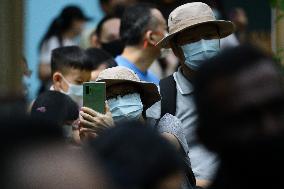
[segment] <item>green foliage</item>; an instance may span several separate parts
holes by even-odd
[[[280,55],[284,52],[284,49],[282,48],[279,49],[278,48],[273,58],[276,62],[281,63],[283,59],[283,56]]]
[[[284,0],[269,0],[270,4],[272,8],[276,8],[284,12]],[[275,61],[281,64],[281,62],[283,62],[284,57],[282,55],[284,51],[284,49],[282,48],[278,49],[277,50],[273,58],[274,58]],[[278,15],[277,16],[275,20],[275,24],[276,23],[283,19],[284,18],[284,14],[283,13],[281,13]],[[284,76],[284,66],[282,66],[282,70],[281,70],[283,73]]]
[[[284,11],[284,0],[269,0],[271,7],[275,8],[279,8],[280,10]]]

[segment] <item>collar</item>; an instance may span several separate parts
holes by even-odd
[[[192,83],[186,79],[182,72],[180,66],[178,70],[178,71],[173,74],[173,76],[176,82],[177,86],[177,88],[182,95],[187,95],[193,92],[194,89]]]
[[[128,68],[132,70],[136,73],[139,73],[145,76],[148,74],[148,71],[144,72],[139,69],[135,64],[124,57],[120,55],[121,56],[118,56],[115,58],[117,62],[118,66],[123,66]]]

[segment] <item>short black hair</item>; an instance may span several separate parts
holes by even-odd
[[[92,69],[92,65],[88,60],[87,56],[84,50],[77,46],[67,46],[65,47],[61,47],[57,48],[52,51],[51,60],[51,68],[52,74],[57,71],[62,72],[64,72],[66,68],[72,68],[82,70],[86,70],[91,71]]]
[[[104,64],[109,68],[117,66],[117,64],[111,55],[105,51],[101,49],[97,48],[88,48],[87,50],[86,48],[86,53],[89,60],[88,61],[92,64],[93,68],[93,70],[96,70],[100,65]]]
[[[139,122],[125,122],[119,124],[115,127],[105,131],[102,135],[99,136],[90,144],[95,153],[114,181],[120,188],[132,188],[149,189],[156,188],[160,181],[177,173],[183,172],[184,164],[182,157],[173,146],[154,129],[149,125],[145,125]]]
[[[194,79],[194,86],[195,90],[193,94],[196,105],[197,111],[199,118],[198,127],[197,131],[202,141],[208,144],[212,143],[212,137],[217,130],[221,136],[221,134],[217,127],[213,126],[215,125],[209,117],[214,117],[212,112],[216,112],[216,104],[207,96],[210,96],[210,88],[215,86],[211,85],[219,79],[226,79],[235,76],[243,71],[258,65],[261,64],[270,64],[277,69],[278,65],[274,62],[271,56],[254,47],[250,45],[246,44],[241,46],[225,50],[218,55],[210,59],[206,60],[197,72]],[[279,70],[279,80],[281,75]]]
[[[31,117],[36,119],[40,119],[40,120],[52,122],[56,124],[61,126],[67,122],[68,121],[75,121],[79,116],[79,108],[75,102],[68,96],[64,94],[57,91],[48,91],[43,93],[38,97],[37,98],[33,104],[31,111]]]
[[[155,8],[155,7],[150,4],[146,3],[138,3],[138,4],[131,6],[125,10],[124,14],[123,14],[121,22],[120,33],[121,39],[125,45],[136,45],[140,43],[143,37],[143,35],[147,30],[148,29],[156,26],[157,20],[153,15],[152,16],[151,10]]]

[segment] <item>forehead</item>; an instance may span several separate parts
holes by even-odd
[[[89,80],[91,76],[91,71],[86,70],[82,70],[73,68],[68,68],[65,72],[64,76],[69,79],[73,80],[80,79],[84,81],[89,81]]]
[[[284,92],[282,84],[280,77],[273,65],[267,64],[260,64],[247,69],[234,76],[217,80],[212,84],[210,92],[211,100],[215,101],[224,111],[240,111],[247,108],[254,107],[260,107],[278,99],[284,98]]]
[[[87,22],[85,20],[79,19],[75,19],[71,22],[73,22],[73,24],[80,24],[78,25],[82,24],[85,24]]]
[[[138,87],[130,83],[120,83],[122,84],[117,84],[107,87],[106,92],[107,98],[112,98],[120,95],[123,96],[127,94],[135,93],[137,92],[139,93]]]
[[[219,35],[218,27],[216,25],[212,24],[203,24],[205,25],[201,25],[191,28],[187,29],[179,33],[175,38],[179,44],[180,43],[195,42],[201,39],[211,39],[220,38]]]
[[[119,29],[121,21],[119,18],[112,18],[108,20],[103,24],[103,32],[107,32],[109,30],[117,29],[117,28]]]

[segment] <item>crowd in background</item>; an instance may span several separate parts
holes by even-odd
[[[112,0],[101,0],[100,4],[106,15],[88,36],[88,47],[81,46],[78,37],[82,35],[84,24],[92,20],[77,5],[66,6],[52,22],[43,37],[38,47],[39,61],[38,71],[41,85],[37,98],[27,105],[25,115],[18,115],[16,119],[1,119],[3,136],[0,151],[4,154],[1,158],[2,174],[1,180],[3,188],[19,188],[24,189],[47,188],[160,189],[223,189],[281,187],[282,175],[277,173],[283,167],[281,150],[284,146],[284,84],[279,64],[273,60],[271,55],[248,43],[246,31],[248,20],[243,9],[237,8],[232,11],[229,16],[225,16],[222,4],[217,1],[194,2],[167,0],[162,1]],[[106,86],[104,107],[102,112],[84,106],[83,97],[83,84],[87,82],[104,82]],[[27,95],[28,87],[26,79],[31,73],[26,60],[23,56],[23,94]]]

